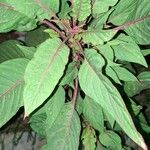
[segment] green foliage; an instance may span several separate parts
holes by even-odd
[[[141,46],[150,44],[149,32],[150,30],[149,25],[150,21],[149,0],[69,0],[71,1],[63,0],[12,0],[0,0],[0,32],[5,33],[16,30],[25,32],[25,38],[23,42],[16,40],[8,40],[0,44],[0,127],[2,127],[16,114],[20,107],[24,106],[25,110],[24,117],[29,117],[29,124],[33,130],[46,139],[47,144],[42,147],[42,150],[76,150],[80,149],[91,150],[120,150],[129,147],[124,140],[127,136],[145,150],[148,149],[141,134],[143,130],[146,134],[150,134],[150,128],[141,111],[142,107],[136,104],[132,99],[133,96],[150,87],[150,71],[140,72],[138,76],[133,64],[138,64],[144,67],[148,66],[144,57],[150,54],[149,49],[140,51]]]

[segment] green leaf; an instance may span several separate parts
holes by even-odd
[[[117,90],[108,79],[101,73],[102,71],[102,67],[101,69],[102,64],[102,60],[101,56],[94,51],[92,50],[87,50],[85,54],[85,58],[86,58],[80,69],[79,74],[79,79],[80,85],[85,94],[89,96],[94,100],[101,105],[103,109],[113,117],[125,132],[130,138],[142,147],[145,148],[146,146],[141,136],[137,131],[130,116],[122,99],[118,91]]]
[[[110,7],[110,6],[114,6],[117,2],[119,0],[91,0],[93,1],[92,6],[93,6],[92,9],[93,10],[92,13],[93,16],[96,16],[100,14],[108,11]]]
[[[99,51],[105,58],[109,59],[110,61],[113,61],[114,60],[114,53],[113,50],[110,45],[106,44],[105,45],[99,45],[95,47],[99,49]],[[107,61],[109,61],[107,60]],[[108,63],[109,63],[109,62]]]
[[[10,59],[21,58],[26,58],[30,59],[34,56],[33,55],[36,50],[34,47],[29,47],[21,45],[22,44],[18,41],[13,40],[9,40],[7,41],[6,41],[0,44],[0,63]]]
[[[139,77],[137,77],[139,81],[135,81],[125,82],[124,88],[126,93],[127,93],[129,97],[131,97],[137,94],[138,94],[143,90],[150,88],[150,72],[148,71],[144,72],[142,72],[142,73],[137,76]]]
[[[80,37],[84,39],[82,40],[86,43],[95,45],[104,44],[104,42],[111,40],[112,38],[115,34],[112,30],[102,30],[97,28],[93,29],[95,28],[89,28],[88,30],[80,33],[79,36]]]
[[[79,118],[72,105],[72,103],[67,103],[69,104],[64,105],[61,110],[59,114],[54,122],[50,128],[48,126],[47,135],[47,141],[49,148],[49,150],[77,150],[79,145],[80,127],[80,122]]]
[[[25,112],[25,116],[29,115],[32,112],[44,102],[50,95],[53,91],[59,80],[62,76],[65,68],[65,66],[68,60],[69,53],[69,49],[60,39],[56,38],[52,39],[48,39],[38,47],[33,59],[30,61],[27,67],[25,74],[25,80],[24,99]]]
[[[41,27],[32,31],[26,33],[25,38],[25,42],[28,46],[32,46],[36,47],[42,43],[49,38],[49,37],[48,33],[47,33],[43,31],[47,28],[42,26]]]
[[[87,121],[89,121],[89,122],[91,125],[93,127],[101,132],[104,130],[104,120],[103,115],[102,108],[99,104],[89,97],[86,96],[83,102],[83,114]]]
[[[70,8],[67,0],[62,0],[61,5],[60,12],[58,14],[59,18],[64,19],[65,19],[69,18],[69,14],[71,11],[71,9]]]
[[[83,131],[81,139],[82,139],[84,147],[85,150],[95,150],[96,146],[96,137],[94,129],[90,128],[91,127],[86,127]]]
[[[0,1],[0,32],[6,32],[10,31],[14,29],[14,30],[23,31],[28,31],[34,29],[36,26],[36,20],[30,18],[19,12],[18,12],[11,6],[3,4]]]
[[[103,29],[103,28],[106,24],[108,17],[110,14],[114,9],[111,9],[107,12],[105,12],[100,14],[95,18],[93,18],[95,19],[91,22],[90,27],[96,28]]]
[[[76,111],[77,111],[79,115],[81,115],[83,111],[83,99],[79,94],[76,101]]]
[[[120,79],[119,78],[117,74],[111,66],[107,65],[106,68],[106,74],[112,79],[113,79],[114,82],[120,84],[121,85]]]
[[[115,10],[112,14],[109,20],[112,23],[116,25],[122,25],[122,27],[126,29],[125,31],[132,37],[135,39],[138,44],[142,44],[145,45],[149,44],[149,34],[148,34],[150,31],[149,25],[150,23],[150,13],[149,9],[150,5],[149,0],[131,0],[127,0],[125,1],[121,1],[116,5]]]
[[[46,120],[47,117],[45,112],[40,112],[42,113],[39,113],[35,114],[37,113],[33,114],[33,115],[30,119],[30,125],[33,130],[41,136],[47,137],[46,136],[46,130],[45,132],[46,126],[46,122],[45,124]]]
[[[28,31],[35,28],[38,21],[40,21],[46,18],[48,19],[55,15],[55,13],[57,13],[59,9],[59,1],[57,0],[56,1],[50,0],[32,0],[34,1],[28,0],[20,0],[22,1],[14,0],[1,0],[0,5],[0,32],[7,32],[13,29],[20,31]]]
[[[65,77],[63,77],[61,82],[60,85],[66,85],[67,84],[68,85],[77,77],[78,71],[76,64],[77,65],[75,62],[73,62],[68,65],[65,75],[63,76]]]
[[[48,116],[46,122],[48,130],[51,126],[52,126],[56,119],[58,117],[61,110],[65,102],[65,93],[64,89],[60,86],[54,95],[48,102],[46,105],[47,105],[46,110],[45,108],[46,112],[47,116]]]
[[[116,73],[120,80],[125,81],[137,81],[138,83],[138,79],[129,71],[125,68],[118,66],[112,66],[112,67]]]
[[[72,5],[73,7],[71,16],[72,15],[76,20],[83,21],[91,14],[91,2],[88,0],[74,0]]]
[[[118,43],[120,40],[120,44],[112,46],[113,50],[114,48],[115,55],[117,58],[117,59],[126,61],[133,62],[140,64],[146,67],[147,67],[147,64],[144,57],[143,56],[140,49],[137,44],[133,41],[133,39],[128,36],[126,36],[122,34],[123,35],[120,35],[117,39]]]
[[[139,128],[143,128],[141,129],[148,134],[150,134],[150,127],[147,122],[143,114],[141,113],[140,113],[136,121],[139,123]],[[138,126],[138,125],[137,124],[137,126]]]
[[[0,64],[0,117],[0,127],[1,127],[10,119],[14,116],[21,106],[23,106],[23,97],[24,80],[23,78],[24,74],[28,61],[28,60],[23,58],[19,58],[17,59],[9,60],[4,62]]]
[[[121,150],[122,149],[121,140],[120,138],[115,132],[111,131],[106,131],[102,133],[101,133],[99,137],[101,143],[108,148],[112,150]]]
[[[150,55],[150,49],[148,49],[140,51],[142,52],[143,56],[147,56]]]
[[[43,136],[46,137],[46,129],[48,124],[49,128],[53,122],[56,118],[60,111],[64,103],[65,99],[65,93],[62,87],[59,87],[53,96],[48,100],[46,104],[39,109],[33,114],[32,115],[30,119],[30,125],[34,131]]]

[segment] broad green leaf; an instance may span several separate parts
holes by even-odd
[[[56,38],[52,39],[49,39],[44,42],[38,47],[33,59],[30,61],[27,67],[25,74],[25,83],[24,96],[25,116],[29,115],[32,112],[44,102],[50,95],[53,91],[59,80],[62,76],[65,68],[65,66],[68,60],[69,53],[69,49],[60,39]]]
[[[138,144],[145,149],[146,146],[141,136],[137,131],[130,116],[130,115],[127,110],[123,100],[117,90],[108,79],[102,73],[102,67],[101,69],[102,63],[101,59],[102,60],[101,56],[94,51],[90,50],[87,50],[85,54],[85,60],[80,69],[79,74],[79,79],[80,85],[85,94],[89,96],[94,100],[101,105],[103,109],[113,117],[125,132],[130,138]]]
[[[83,114],[86,119],[91,125],[93,127],[101,132],[104,130],[104,120],[103,116],[102,107],[96,102],[89,97],[86,96],[83,102]]]
[[[120,138],[115,132],[111,131],[106,131],[102,133],[101,133],[99,137],[101,143],[108,148],[112,150],[122,150],[121,139]]]
[[[59,114],[54,122],[50,128],[48,126],[47,135],[47,141],[49,148],[49,150],[77,150],[79,145],[80,127],[80,122],[79,118],[72,105],[72,103],[68,103],[63,106]]]
[[[55,13],[57,13],[59,9],[59,0],[54,0],[56,1],[50,0],[32,0],[34,1],[28,0],[20,0],[22,1],[14,0],[1,0],[0,5],[0,32],[5,32],[9,31],[13,29],[21,31],[25,31],[30,30],[35,28],[38,20],[40,20],[40,21],[46,18],[48,19],[55,15]]]
[[[32,31],[26,33],[25,38],[25,42],[28,46],[32,46],[36,47],[49,38],[49,37],[48,33],[45,33],[44,31],[46,28],[42,26],[41,27]]]
[[[125,81],[137,81],[138,83],[138,79],[129,71],[125,68],[118,66],[112,66],[113,69],[116,73],[120,80]]]
[[[96,28],[89,28],[88,30],[80,33],[79,36],[80,37],[82,37],[84,42],[86,43],[95,45],[104,44],[104,42],[111,40],[112,38],[115,34],[112,30],[103,30]]]
[[[23,106],[23,97],[24,80],[23,78],[24,74],[28,61],[28,60],[23,58],[19,58],[17,59],[9,60],[4,62],[0,64],[0,117],[0,127],[1,127],[14,116],[21,106]]]
[[[128,36],[122,35],[121,35],[116,39],[120,41],[120,44],[112,46],[112,47],[114,50],[115,55],[117,59],[126,61],[133,62],[140,64],[146,67],[147,67],[147,64],[144,57],[143,56],[140,49],[137,44],[133,41],[133,39]]]
[[[65,92],[63,88],[61,87],[60,86],[52,98],[48,101],[49,102],[45,105],[47,105],[46,110],[46,115],[48,116],[46,122],[47,127],[48,129],[52,126],[56,119],[58,117],[61,110],[65,102]]]
[[[65,99],[65,95],[64,91],[62,87],[59,87],[53,96],[49,99],[48,100],[44,106],[41,106],[43,107],[39,109],[31,116],[30,121],[30,125],[33,130],[39,134],[45,137],[46,137],[46,130],[47,124],[49,128],[50,126],[56,118],[60,111],[60,110],[62,107],[64,103]],[[48,121],[48,125],[47,123]]]
[[[73,7],[71,15],[73,16],[75,20],[84,21],[91,13],[91,4],[90,0],[75,0],[73,1],[72,2],[72,7]]]
[[[68,85],[77,77],[78,71],[76,64],[77,65],[75,62],[73,62],[69,64],[67,68],[66,72],[63,78],[62,79],[61,83],[59,84],[63,85],[67,85],[66,84]]]
[[[92,9],[93,10],[92,13],[93,16],[96,16],[100,14],[108,11],[110,7],[110,6],[114,6],[118,1],[119,0],[91,0],[93,1],[92,6],[93,6]]]
[[[140,1],[138,0],[127,0],[123,1],[120,1],[115,7],[115,12],[114,10],[109,19],[109,23],[110,22],[116,25],[121,25],[125,23],[129,20],[130,16],[134,14],[132,13],[135,13],[135,8],[139,6],[137,6],[137,1]]]
[[[148,34],[150,31],[149,25],[150,23],[150,13],[149,9],[150,5],[149,0],[128,0],[124,1],[121,1],[116,5],[115,10],[112,14],[109,20],[109,22],[110,22],[116,25],[122,25],[122,27],[126,29],[125,31],[131,36],[135,39],[138,44],[145,44],[145,45],[149,44],[149,34]]]
[[[81,138],[83,143],[84,147],[85,150],[95,150],[96,146],[96,137],[94,129],[90,128],[91,127],[86,127],[83,131]]]
[[[139,81],[135,81],[125,82],[124,91],[125,89],[125,91],[128,95],[129,96],[131,97],[137,94],[138,94],[143,90],[150,88],[150,72],[148,71],[144,72],[142,72],[142,73],[137,76],[139,77],[137,77]]]
[[[36,26],[36,20],[31,18],[30,18],[24,14],[21,13],[16,10],[11,6],[5,3],[0,2],[0,32],[6,32],[10,31],[14,29],[15,30],[22,31],[26,31],[34,29]]]

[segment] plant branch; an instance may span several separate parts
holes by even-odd
[[[58,33],[62,38],[63,39],[67,38],[66,37],[63,33],[64,32],[62,32],[55,26],[49,21],[47,20],[43,20],[45,21],[40,22],[46,25]]]
[[[75,79],[75,87],[72,99],[73,106],[75,107],[75,104],[77,99],[79,86],[79,82],[78,79]]]
[[[147,16],[146,16],[142,18],[132,21],[126,23],[113,29],[114,31],[118,31],[123,30],[129,27],[137,24],[142,22],[147,19],[150,19],[150,15],[149,15]]]

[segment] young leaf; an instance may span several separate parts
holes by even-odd
[[[90,50],[87,50],[85,54],[85,58],[86,58],[80,69],[79,74],[79,79],[80,85],[85,94],[89,96],[94,100],[101,105],[104,110],[112,116],[126,133],[129,137],[146,150],[146,146],[141,136],[137,131],[123,101],[118,91],[117,90],[108,79],[101,73],[102,71],[102,67],[101,69],[102,63],[101,59],[102,60],[101,56],[94,51]]]
[[[14,116],[21,106],[23,106],[23,97],[24,80],[23,78],[24,74],[28,61],[28,60],[23,58],[19,58],[17,59],[9,60],[4,62],[0,64],[0,117],[0,127],[1,127],[10,119]]]
[[[25,80],[24,99],[25,112],[25,116],[29,115],[32,112],[43,103],[46,99],[51,94],[59,80],[62,76],[65,68],[65,66],[68,60],[69,53],[69,49],[62,41],[57,38],[53,38],[55,39],[49,39],[47,40],[38,47],[33,59],[30,61],[27,67],[25,74]]]
[[[82,32],[79,34],[79,39],[80,37],[84,39],[82,40],[86,43],[95,45],[104,44],[104,42],[109,41],[115,34],[116,33],[111,30],[101,30],[97,28],[93,29],[95,28],[90,28],[86,31]]]
[[[108,148],[114,150],[121,150],[122,149],[121,140],[120,138],[115,132],[111,131],[106,131],[102,133],[101,133],[99,137],[101,143]]]
[[[101,132],[104,130],[104,121],[102,109],[100,105],[90,98],[91,97],[86,96],[83,102],[83,114],[87,121],[89,121],[89,122],[92,126],[93,127]]]
[[[84,21],[91,13],[91,4],[90,0],[74,0],[72,3],[72,8],[73,6],[72,13],[71,15],[77,20],[82,21]]]
[[[82,136],[82,138],[81,136],[84,145],[84,149],[87,150],[95,150],[96,146],[96,137],[94,129],[90,128],[91,127],[86,127],[83,131]]]
[[[79,145],[80,127],[80,122],[79,118],[72,105],[72,103],[66,103],[62,108],[59,114],[54,122],[50,128],[47,126],[48,127],[47,132],[47,141],[49,149],[50,150],[77,150]]]

